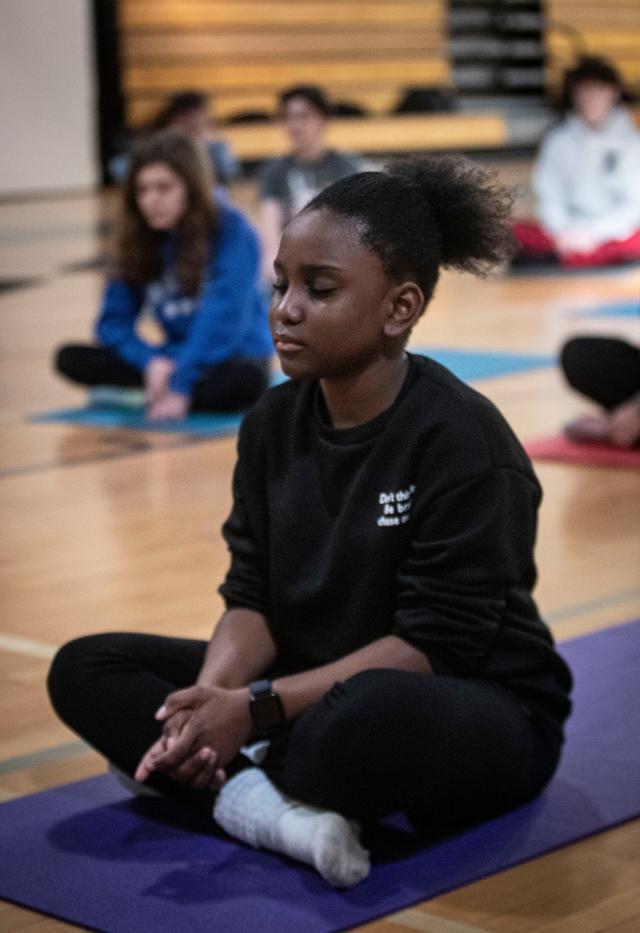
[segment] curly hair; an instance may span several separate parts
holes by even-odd
[[[211,243],[217,227],[217,213],[212,196],[212,178],[208,163],[197,144],[184,135],[174,131],[167,130],[141,140],[133,150],[122,194],[120,215],[116,230],[114,249],[115,274],[131,284],[144,285],[159,277],[162,271],[161,243],[163,235],[149,227],[137,204],[136,182],[140,170],[153,163],[161,163],[169,167],[187,186],[187,208],[178,225],[178,252],[176,264],[176,276],[185,295],[196,295],[201,284],[204,270],[210,255]]]
[[[441,156],[426,156],[393,161],[382,171],[364,172],[349,176],[324,189],[304,209],[304,213],[325,208],[357,223],[361,241],[379,257],[386,274],[393,282],[409,278],[419,285],[425,297],[425,308],[433,295],[441,267],[450,267],[484,276],[494,265],[507,259],[513,252],[514,242],[509,223],[512,201],[511,192],[496,183],[492,174],[460,158]]]

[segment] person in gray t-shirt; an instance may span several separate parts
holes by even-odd
[[[291,154],[267,162],[261,169],[259,178],[260,218],[259,224],[263,250],[263,274],[266,281],[273,281],[273,263],[284,226],[320,191],[337,180],[362,170],[362,164],[358,157],[327,148],[325,142],[326,126],[330,111],[330,106],[321,89],[312,85],[299,85],[287,90],[280,95],[280,111],[291,148]]]

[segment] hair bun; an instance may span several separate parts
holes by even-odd
[[[444,156],[423,156],[392,161],[385,169],[391,177],[401,178],[414,187],[433,213],[441,238],[441,265],[477,274],[486,274],[492,266],[509,258],[514,248],[514,241],[509,222],[513,200],[511,192],[496,182],[494,174],[460,157]]]

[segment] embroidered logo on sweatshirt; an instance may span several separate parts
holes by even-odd
[[[166,271],[160,280],[149,283],[145,293],[145,311],[150,314],[154,309],[158,309],[165,319],[170,320],[183,316],[189,316],[193,314],[196,308],[198,299],[194,297],[181,296],[177,279],[171,271]]]
[[[381,513],[377,520],[377,526],[383,527],[397,526],[408,522],[410,517],[413,501],[413,497],[416,487],[412,484],[408,489],[386,492],[381,492],[378,497],[378,503],[381,507]]]

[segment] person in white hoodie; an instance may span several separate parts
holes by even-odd
[[[621,79],[615,69],[603,59],[585,57],[565,77],[566,98],[572,107],[561,123],[549,132],[542,144],[533,175],[533,187],[537,200],[539,223],[523,222],[515,224],[514,231],[522,249],[521,258],[557,262],[565,266],[597,266],[640,259],[640,135],[627,108],[622,105],[623,92]]]

